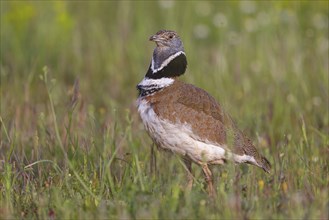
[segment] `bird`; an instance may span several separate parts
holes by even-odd
[[[181,38],[175,31],[169,30],[160,30],[149,38],[149,40],[155,42],[156,46],[154,50],[150,64],[145,76],[137,86],[139,93],[136,103],[139,114],[146,130],[150,137],[159,149],[169,151],[180,156],[183,160],[186,166],[188,173],[188,188],[192,187],[193,182],[192,167],[192,163],[199,165],[203,171],[209,195],[215,195],[215,189],[213,185],[213,175],[209,165],[219,165],[231,161],[238,163],[247,163],[262,168],[265,172],[270,173],[271,165],[269,161],[261,154],[257,150],[252,142],[237,126],[231,117],[213,97],[204,90],[193,85],[177,79],[186,72],[187,66],[187,58]]]

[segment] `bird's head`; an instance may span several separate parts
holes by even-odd
[[[151,36],[149,39],[151,41],[155,42],[157,46],[158,47],[167,47],[172,48],[178,51],[181,50],[183,51],[183,44],[180,38],[176,32],[175,31],[165,30],[161,30],[156,33],[156,34]],[[161,48],[163,49],[165,48]]]
[[[145,77],[151,78],[176,77],[180,75],[184,74],[187,66],[187,62],[182,41],[178,35],[175,31],[165,30],[159,30],[156,34],[151,36],[148,40],[155,42],[157,46],[154,50],[151,64],[147,73]]]

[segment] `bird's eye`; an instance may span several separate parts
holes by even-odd
[[[172,39],[173,37],[173,35],[169,35],[169,38]]]

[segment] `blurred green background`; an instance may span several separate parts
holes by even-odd
[[[0,217],[77,218],[254,218],[326,218],[328,211],[329,154],[328,73],[328,25],[329,7],[326,1],[65,1],[1,1],[1,138],[0,143],[1,199]],[[219,204],[212,206],[203,189],[202,175],[197,168],[195,175],[198,181],[191,193],[184,192],[184,169],[177,157],[166,158],[166,154],[151,151],[151,141],[147,136],[136,112],[135,101],[137,97],[136,85],[144,77],[155,45],[147,39],[161,29],[176,30],[183,40],[188,60],[188,69],[182,80],[197,85],[212,94],[236,120],[239,125],[273,164],[272,176],[266,176],[256,168],[232,166],[215,168]],[[157,160],[157,167],[150,162],[155,155]],[[63,204],[72,210],[64,209]]]

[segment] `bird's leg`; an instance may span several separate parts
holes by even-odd
[[[156,158],[155,147],[156,147],[154,143],[153,142],[151,148],[150,163],[150,170],[151,176],[152,174],[155,178],[157,170]]]
[[[202,164],[202,169],[204,173],[207,184],[207,189],[208,193],[211,197],[215,197],[215,190],[213,186],[213,180],[212,173],[207,164]]]
[[[193,183],[194,178],[192,172],[192,162],[186,158],[183,158],[184,163],[187,169],[187,177],[188,181],[186,187],[187,190],[190,191],[192,189]]]

